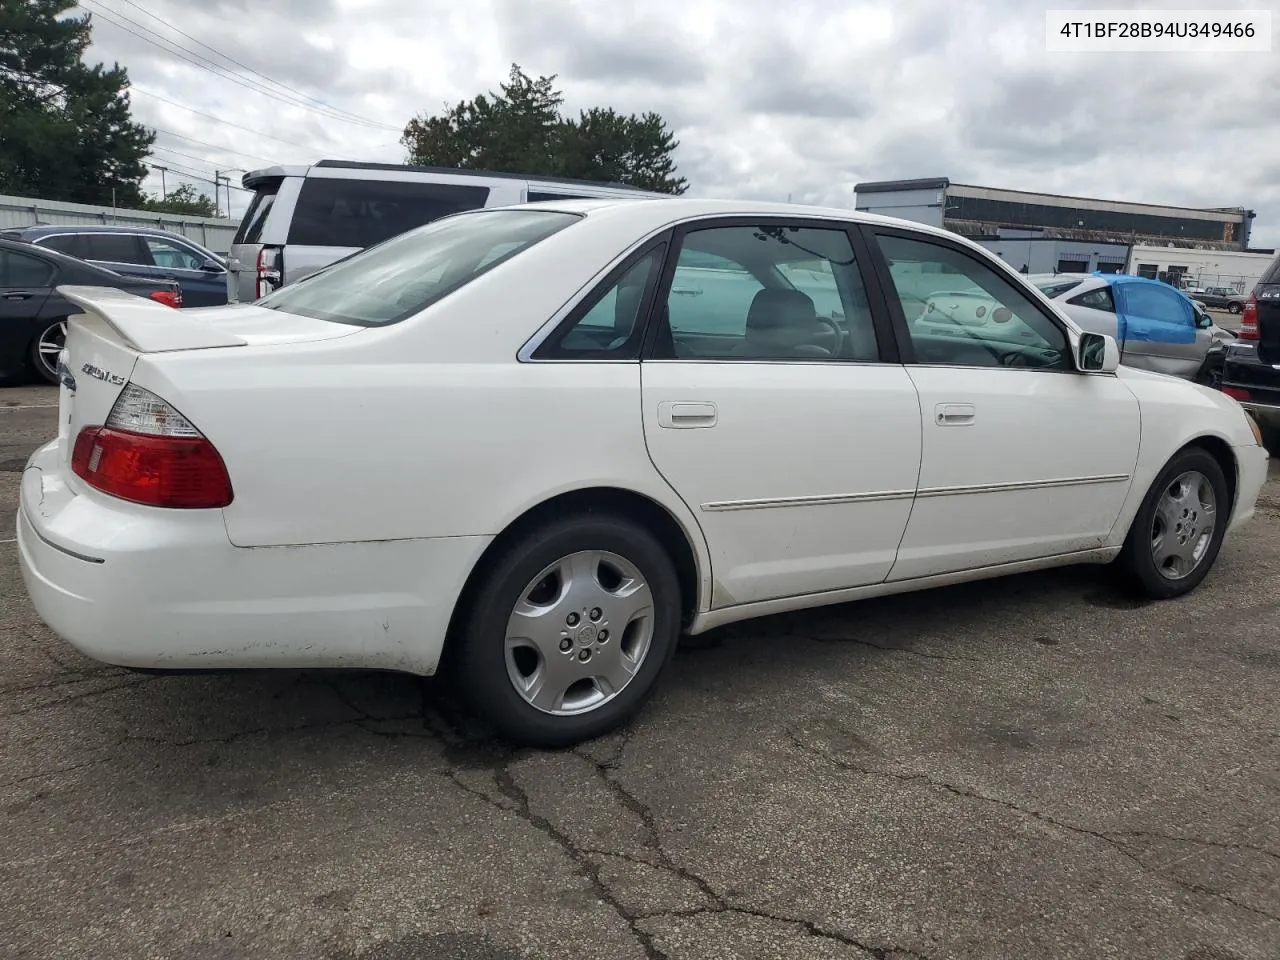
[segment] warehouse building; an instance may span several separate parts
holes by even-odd
[[[893,216],[944,228],[973,239],[1005,238],[1010,230],[1050,239],[1123,244],[1170,244],[1192,248],[1246,251],[1254,212],[1241,207],[1202,209],[1114,201],[1036,193],[952,183],[948,178],[862,182],[855,186],[856,210]]]

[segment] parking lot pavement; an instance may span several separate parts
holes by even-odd
[[[1280,474],[1274,468],[1257,521],[1227,543],[1216,570],[1193,597],[1138,605],[1113,590],[1103,569],[1060,571],[761,620],[721,631],[678,655],[653,702],[629,730],[568,752],[508,751],[457,712],[440,683],[393,675],[285,671],[155,678],[85,660],[39,624],[23,591],[11,539],[0,546],[0,957],[399,960],[839,958],[1160,958],[1164,960],[1271,960],[1280,955],[1280,590]],[[54,426],[51,389],[0,393],[0,434],[0,507],[11,516],[23,458]]]

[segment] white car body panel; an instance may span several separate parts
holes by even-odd
[[[915,505],[890,579],[909,579],[1096,548],[1104,545],[1127,494],[1139,450],[1140,420],[1137,400],[1118,378],[1039,370],[919,366],[908,368],[919,393],[924,422],[923,459]]]
[[[891,568],[910,513],[920,458],[920,417],[917,396],[904,367],[875,364],[773,363],[657,361],[643,363],[643,420],[649,452],[658,469],[696,515],[712,549],[716,607],[881,582]]]
[[[526,512],[560,495],[604,487],[644,497],[668,512],[687,539],[696,567],[690,633],[748,617],[1018,571],[1114,558],[1153,478],[1178,448],[1199,437],[1222,443],[1238,464],[1234,527],[1250,517],[1267,462],[1235,400],[1182,381],[1122,368],[1114,374],[840,363],[520,361],[531,343],[633,249],[676,222],[728,214],[829,218],[848,223],[883,223],[960,242],[951,234],[881,217],[788,205],[664,199],[566,202],[586,219],[491,270],[415,316],[383,328],[360,328],[244,306],[159,314],[162,305],[73,290],[87,315],[71,319],[67,353],[77,390],[62,389],[59,437],[34,454],[23,477],[18,532],[22,572],[38,612],[57,632],[93,657],[133,667],[352,666],[434,672],[459,593],[487,547]],[[236,497],[222,510],[166,510],[125,503],[86,486],[68,467],[70,446],[81,427],[103,423],[126,381],[156,393],[198,426],[227,463]],[[712,429],[667,427],[672,402],[716,405]],[[969,404],[974,422],[937,424],[938,412],[965,415]],[[994,268],[1023,281],[975,244],[964,243]],[[1080,330],[1051,305],[1075,347]]]

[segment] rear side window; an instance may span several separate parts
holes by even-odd
[[[233,244],[250,243],[257,243],[261,237],[263,226],[274,203],[282,182],[282,177],[256,184],[256,192],[247,209],[232,242]]]
[[[379,326],[395,323],[415,314],[502,263],[577,221],[579,215],[527,209],[507,209],[471,213],[425,225],[347,258],[257,301],[259,306],[318,319],[363,326]]]
[[[1101,287],[1076,296],[1068,301],[1069,303],[1097,310],[1114,313],[1115,307],[1113,296],[1109,287]]]
[[[1277,257],[1268,267],[1260,279],[1260,282],[1266,284],[1275,284],[1280,283],[1280,257]]]
[[[141,264],[145,262],[139,238],[129,234],[105,234],[91,233],[83,235],[84,243],[87,248],[84,258],[92,260],[120,263]]]
[[[425,182],[389,181],[371,181],[314,177],[304,181],[290,227],[287,242],[291,244],[328,247],[368,247],[445,216],[485,207],[490,188]]]
[[[49,286],[54,274],[53,267],[43,259],[12,251],[0,250],[0,287],[9,288],[38,288]]]
[[[40,238],[34,242],[40,246],[70,255],[83,258],[85,256],[83,240],[81,235],[71,234],[63,234]]]
[[[556,193],[535,191],[531,189],[527,195],[527,202],[559,201],[581,199],[591,199],[584,195],[577,195],[566,193]]]

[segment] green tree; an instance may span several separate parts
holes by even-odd
[[[148,197],[143,200],[141,206],[143,210],[180,215],[208,217],[216,217],[217,211],[213,198],[198,192],[192,184],[183,184],[163,197],[157,196]]]
[[[127,71],[119,66],[86,65],[82,58],[91,38],[90,14],[63,16],[76,6],[75,0],[0,0],[0,192],[62,201],[104,204],[115,202],[120,206],[138,206],[143,200],[140,185],[147,172],[145,161],[156,134],[131,119]]]
[[[530,78],[514,63],[507,82],[498,89],[446,108],[441,115],[419,115],[407,123],[401,141],[408,151],[408,163],[617,182],[677,195],[687,190],[687,180],[677,175],[673,154],[679,144],[659,114],[651,112],[640,115],[622,115],[610,108],[595,107],[569,119],[560,114],[564,96],[554,87],[555,75]]]

